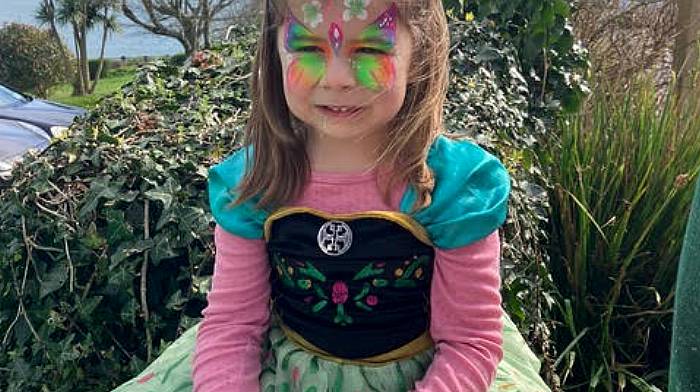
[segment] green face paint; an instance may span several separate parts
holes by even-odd
[[[355,44],[349,46],[350,57],[356,81],[365,88],[376,91],[388,88],[394,83],[396,71],[392,57],[395,46],[398,11],[397,4],[393,4],[359,34]],[[325,75],[328,62],[333,55],[340,56],[344,38],[339,25],[332,22],[328,40],[320,38],[298,21],[291,12],[288,18],[285,39],[285,47],[287,51],[294,55],[287,71],[287,77],[290,85],[305,88],[311,88],[321,81]]]
[[[390,8],[380,15],[375,22],[362,31],[358,44],[354,46],[353,66],[358,83],[371,90],[377,90],[389,88],[393,84],[396,72],[394,64],[390,57],[395,47],[398,10],[394,2]]]
[[[319,82],[325,74],[326,62],[324,43],[319,41],[310,30],[305,27],[291,14],[288,18],[285,40],[285,47],[288,52],[295,53],[295,57],[289,65],[288,71],[288,80],[292,86],[310,88]]]

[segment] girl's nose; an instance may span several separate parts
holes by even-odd
[[[351,61],[341,56],[331,56],[327,64],[327,69],[325,75],[320,82],[320,86],[324,88],[335,89],[347,89],[355,87],[356,82],[352,66]]]

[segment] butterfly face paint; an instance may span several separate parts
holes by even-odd
[[[358,84],[370,90],[377,91],[388,88],[394,83],[396,70],[392,57],[396,42],[396,36],[398,12],[397,4],[393,4],[371,24],[362,31],[349,47],[349,55],[355,78]],[[288,52],[293,55],[287,71],[288,80],[292,86],[311,88],[322,80],[326,73],[327,64],[331,60],[331,56],[341,57],[344,44],[344,34],[341,26],[334,22],[330,24],[328,32],[328,39],[323,39],[317,36],[302,24],[290,13],[287,23],[285,42],[285,47]]]
[[[394,3],[360,34],[359,41],[352,50],[356,53],[353,59],[353,66],[357,80],[361,85],[371,90],[377,90],[389,88],[395,80],[395,66],[390,56],[396,44],[396,27],[398,12],[397,7]]]
[[[290,14],[286,31],[285,42],[285,48],[290,53],[294,53],[295,55],[288,67],[287,73],[289,82],[294,86],[309,88],[315,85],[324,77],[326,68],[326,58],[323,46],[328,46],[324,42],[315,37],[314,34],[305,27],[291,14]]]

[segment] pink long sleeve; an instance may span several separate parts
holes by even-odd
[[[416,384],[415,392],[446,392],[450,391],[479,392],[486,391],[494,378],[497,366],[502,358],[502,332],[499,264],[500,260],[500,245],[498,232],[494,232],[485,238],[465,247],[449,250],[436,249],[435,267],[431,289],[431,320],[430,333],[436,344],[436,355],[423,380]]]
[[[203,312],[204,318],[198,332],[193,363],[193,383],[195,392],[253,392],[260,390],[259,377],[261,369],[261,347],[269,320],[269,311],[268,304],[270,293],[269,280],[269,266],[264,241],[244,239],[229,233],[217,226],[215,230],[216,257],[211,291],[208,295],[208,306]]]

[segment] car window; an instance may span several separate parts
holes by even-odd
[[[0,84],[0,106],[6,106],[15,104],[21,102],[27,101],[26,97]]]

